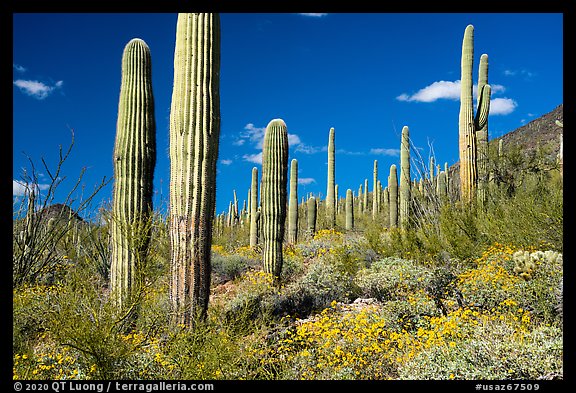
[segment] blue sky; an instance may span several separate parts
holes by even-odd
[[[371,190],[373,161],[379,160],[379,180],[386,180],[390,165],[399,163],[400,132],[403,126],[410,126],[410,138],[427,161],[431,148],[438,163],[451,165],[458,161],[458,125],[461,42],[466,25],[475,25],[474,81],[481,53],[489,54],[489,82],[493,89],[489,129],[489,139],[496,138],[550,111],[563,102],[563,15],[559,13],[453,13],[445,14],[351,13],[319,14],[275,13],[222,13],[221,18],[221,132],[217,179],[217,213],[226,211],[235,189],[241,204],[247,197],[252,167],[260,167],[263,132],[270,119],[281,118],[286,122],[290,139],[289,156],[299,160],[299,197],[311,192],[324,198],[326,191],[327,144],[330,127],[335,127],[336,180],[341,198],[349,187],[355,192],[368,178]],[[122,51],[130,39],[138,37],[146,41],[151,50],[157,136],[157,162],[155,174],[155,204],[159,207],[168,197],[169,167],[169,113],[172,88],[176,14],[133,13],[37,14],[13,14],[13,198],[20,197],[22,168],[30,168],[25,153],[34,160],[41,185],[48,182],[40,161],[42,157],[53,169],[58,161],[58,147],[70,143],[70,127],[75,130],[75,146],[62,171],[66,178],[59,188],[57,199],[63,200],[84,166],[86,194],[104,177],[113,177],[112,161],[120,85]],[[111,201],[112,182],[98,194],[98,203]]]

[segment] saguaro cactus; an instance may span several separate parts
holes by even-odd
[[[378,161],[374,159],[373,176],[373,182],[372,203],[372,217],[375,221],[378,211],[377,187],[378,177]]]
[[[196,316],[205,318],[210,294],[212,224],[215,207],[216,179],[216,166],[219,145],[220,121],[219,83],[220,77],[220,18],[218,14],[206,13],[178,13],[174,62],[174,82],[170,118],[170,219],[171,265],[170,301],[176,312],[176,322],[191,327]]]
[[[353,205],[354,207],[353,198],[353,193],[351,189],[347,189],[346,195],[345,210],[345,229],[348,230],[352,230],[354,227],[354,218]]]
[[[326,206],[326,210],[327,224],[330,229],[334,228],[336,224],[336,211],[335,180],[335,133],[334,128],[331,128],[329,132],[328,153],[328,164],[327,183]]]
[[[477,162],[477,131],[481,130],[486,126],[489,111],[491,91],[490,85],[486,83],[482,88],[478,90],[478,109],[475,117],[474,115],[473,96],[473,79],[472,75],[474,48],[473,46],[474,28],[472,25],[468,25],[465,30],[462,46],[461,69],[461,91],[459,121],[459,146],[460,168],[460,196],[462,201],[469,202],[474,198],[476,193],[478,173]],[[487,57],[485,57],[486,64],[485,69],[487,76]],[[481,75],[481,80],[485,76]],[[483,69],[481,65],[481,74]]]
[[[142,39],[134,38],[125,47],[122,60],[122,72],[117,124],[117,130],[114,151],[114,182],[111,233],[112,237],[110,278],[112,294],[117,305],[121,308],[132,303],[139,288],[139,270],[146,254],[150,238],[150,218],[153,208],[152,204],[153,180],[156,158],[156,130],[154,112],[154,102],[151,78],[151,57],[149,47]]]
[[[482,126],[476,130],[477,154],[477,170],[478,172],[477,199],[481,207],[486,205],[488,198],[488,179],[489,175],[488,162],[489,157],[488,142],[488,121],[486,117],[486,120]],[[479,72],[478,85],[477,89],[480,96],[480,93],[488,83],[488,54],[483,54],[480,58]]]
[[[288,137],[286,123],[281,119],[274,119],[267,125],[263,145],[261,198],[263,234],[263,263],[265,272],[272,274],[275,280],[279,281],[283,262],[282,245],[285,229],[286,209],[286,198],[288,149]]]
[[[307,202],[307,227],[310,237],[313,237],[316,231],[317,206],[316,200],[314,197],[310,197]]]
[[[397,168],[395,164],[392,164],[390,168],[390,173],[388,179],[389,203],[390,227],[394,228],[398,226],[398,183]]]
[[[258,168],[253,166],[252,173],[251,183],[250,198],[250,246],[255,247],[258,243],[258,225],[257,221],[258,205]]]
[[[289,202],[288,225],[288,242],[293,244],[297,243],[298,235],[298,163],[296,159],[292,159],[291,163],[290,172],[290,191]]]
[[[410,205],[411,195],[410,159],[410,152],[409,129],[406,125],[402,130],[400,157],[401,162],[400,167],[400,179],[399,202],[399,221],[401,229],[407,229],[409,224]]]

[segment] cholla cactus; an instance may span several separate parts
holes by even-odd
[[[532,278],[532,274],[536,268],[538,264],[548,263],[551,264],[562,264],[563,256],[562,254],[552,250],[544,251],[538,251],[531,253],[521,250],[513,253],[513,260],[515,264],[513,271],[525,280],[528,280]]]

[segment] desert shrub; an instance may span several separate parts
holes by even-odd
[[[240,255],[233,254],[229,255],[221,255],[218,253],[213,253],[211,259],[213,279],[217,283],[233,280],[249,270],[254,268],[260,263],[253,259]]]

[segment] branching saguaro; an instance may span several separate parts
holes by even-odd
[[[460,196],[462,201],[467,202],[471,202],[475,198],[478,178],[477,155],[477,132],[483,130],[487,123],[490,103],[491,89],[490,84],[484,83],[482,89],[478,91],[478,109],[475,117],[474,115],[473,94],[473,79],[472,75],[474,51],[473,43],[474,35],[474,26],[468,25],[465,30],[462,47],[461,68],[461,93],[459,119],[459,143],[460,171]],[[481,59],[480,77],[481,81],[485,77],[482,75],[484,66],[487,74],[487,56],[483,56],[484,60]],[[485,67],[482,62],[486,62]]]
[[[154,172],[156,160],[156,130],[154,114],[154,101],[152,89],[151,60],[149,47],[143,40],[136,38],[126,44],[123,54],[121,84],[114,155],[114,184],[111,229],[111,262],[110,275],[112,295],[117,306],[121,309],[134,303],[139,292],[142,266],[146,255],[150,239],[150,222],[153,209],[152,202]]]
[[[174,82],[170,118],[170,215],[171,269],[170,300],[176,315],[176,322],[191,327],[196,317],[205,318],[209,301],[212,224],[215,208],[216,176],[216,165],[218,154],[220,127],[219,81],[220,77],[220,18],[218,14],[204,13],[182,13],[178,15],[174,61]]]

